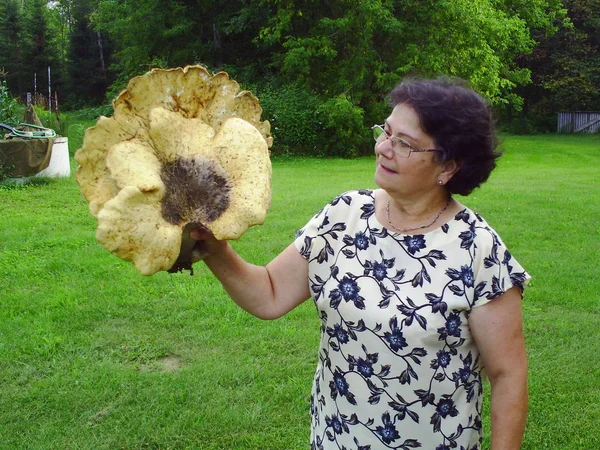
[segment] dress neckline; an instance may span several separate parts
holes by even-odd
[[[394,236],[430,236],[435,233],[442,232],[444,227],[450,227],[450,224],[456,221],[456,216],[464,211],[469,212],[468,208],[462,204],[463,208],[459,212],[451,216],[444,222],[440,222],[439,226],[425,232],[419,232],[416,230],[409,232],[400,232],[384,225],[377,217],[376,190],[371,190],[371,196],[373,207],[373,214],[370,219],[375,222],[381,229],[385,229],[388,234]]]

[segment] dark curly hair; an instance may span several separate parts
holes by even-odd
[[[422,129],[435,140],[436,148],[442,149],[444,153],[439,153],[442,162],[454,160],[461,166],[446,186],[450,194],[467,195],[486,181],[496,165],[496,161],[502,154],[497,148],[498,143],[491,108],[483,98],[467,86],[463,80],[451,78],[415,79],[404,80],[391,91],[388,97],[392,107],[403,103],[413,108],[419,118]]]

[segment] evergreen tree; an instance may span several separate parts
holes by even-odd
[[[134,2],[110,0],[100,0],[96,11],[93,16],[93,23],[96,30],[107,34],[115,44],[114,69],[120,80],[112,90],[113,94],[119,91],[130,78],[144,72],[153,67],[175,67],[199,63],[214,69],[225,67],[234,72],[238,70],[247,74],[254,72],[257,50],[253,42],[260,28],[255,21],[265,15],[253,14],[258,11],[257,2],[229,0],[226,9],[221,1],[189,1],[175,0],[167,2],[156,0],[138,0]]]
[[[34,76],[37,83],[37,93],[41,94],[47,98],[49,91],[48,68],[51,67],[52,89],[53,94],[55,88],[61,86],[62,82],[58,72],[52,73],[52,68],[57,61],[55,49],[48,45],[51,37],[51,31],[48,26],[48,8],[46,0],[28,0],[23,11],[24,25],[24,32],[22,42],[24,61],[25,73],[23,85],[27,92],[34,92]]]
[[[113,80],[108,67],[110,56],[111,46],[105,35],[99,31],[94,31],[90,22],[90,18],[95,9],[93,0],[78,0],[72,2],[72,26],[70,36],[70,43],[68,55],[71,62],[68,69],[69,81],[69,94],[68,101],[71,106],[79,106],[97,104],[105,101],[106,91]]]
[[[53,67],[53,72],[59,79],[64,80],[63,97],[66,97],[68,86],[68,69],[70,65],[68,57],[70,38],[73,20],[72,15],[72,4],[77,0],[52,0],[48,2],[48,26],[52,31],[48,41],[48,46],[51,47],[56,57],[56,61]]]
[[[0,47],[0,69],[5,75],[6,82],[13,95],[22,97],[25,89],[24,82],[26,78],[26,71],[24,59],[24,54],[22,46],[23,32],[23,22],[19,7],[19,0],[0,0],[0,40],[3,44]]]

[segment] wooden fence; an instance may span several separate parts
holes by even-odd
[[[558,115],[558,122],[557,131],[560,133],[595,133],[600,132],[600,112],[560,112]]]

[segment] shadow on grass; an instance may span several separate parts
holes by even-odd
[[[0,190],[17,189],[30,187],[43,186],[47,185],[54,181],[54,179],[47,177],[24,177],[22,178],[6,178],[0,181]]]

